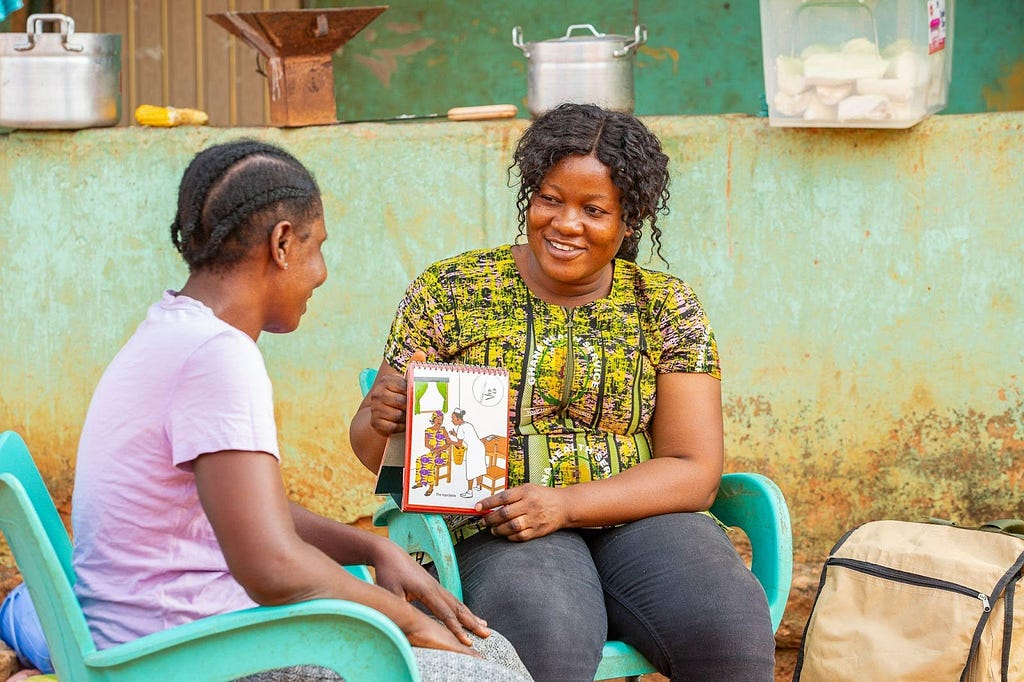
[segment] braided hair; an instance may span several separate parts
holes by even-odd
[[[667,214],[669,194],[668,156],[664,154],[659,139],[638,119],[630,114],[606,110],[591,104],[564,103],[537,118],[518,141],[508,173],[511,186],[513,170],[518,169],[519,185],[517,200],[519,234],[523,236],[530,200],[551,168],[569,155],[593,155],[611,170],[611,181],[619,189],[624,223],[634,231],[623,240],[616,257],[631,261],[636,261],[643,224],[649,222],[652,235],[652,246],[661,260],[667,264],[661,253],[661,231],[657,224],[657,214]]]
[[[275,146],[249,139],[244,139],[213,146],[198,152],[183,174],[179,188],[177,213],[171,228],[172,242],[191,270],[226,268],[242,260],[253,245],[266,238],[277,222],[283,219],[293,219],[300,239],[308,237],[308,222],[322,212],[320,191],[311,173],[289,153]]]

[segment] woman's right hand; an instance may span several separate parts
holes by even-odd
[[[376,432],[385,437],[405,431],[407,396],[407,382],[406,377],[389,366],[382,364],[373,385],[362,403],[369,406],[370,416],[370,425]],[[415,351],[409,362],[423,362],[427,359],[424,351]]]
[[[387,437],[393,434],[405,431],[407,397],[406,396],[407,385],[404,375],[397,373],[390,373],[378,372],[378,376],[366,397],[365,403],[369,405],[370,425],[378,434]]]
[[[417,647],[446,650],[478,657],[481,657],[475,650],[459,641],[451,631],[441,623],[426,615],[414,607],[415,615],[411,623],[402,628],[404,633],[412,646]]]

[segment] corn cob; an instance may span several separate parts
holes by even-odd
[[[208,115],[202,111],[186,108],[164,107],[144,104],[137,107],[135,111],[135,119],[137,123],[144,126],[165,127],[172,127],[182,125],[205,125],[208,121]]]

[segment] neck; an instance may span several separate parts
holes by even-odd
[[[199,301],[210,308],[218,318],[250,336],[255,342],[258,338],[263,326],[260,317],[260,309],[257,302],[252,295],[254,289],[240,276],[239,267],[221,272],[197,271],[192,273],[179,293]]]
[[[568,308],[582,306],[610,295],[613,281],[614,265],[610,263],[599,271],[592,279],[570,283],[559,282],[550,279],[542,272],[531,255],[527,246],[520,245],[513,248],[513,255],[519,273],[527,287],[534,296],[548,303]]]

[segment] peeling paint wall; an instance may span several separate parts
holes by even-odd
[[[647,118],[673,160],[672,213],[665,222],[664,254],[674,272],[694,285],[716,329],[723,358],[728,469],[761,471],[779,482],[791,506],[798,560],[821,558],[841,532],[866,519],[945,517],[968,522],[1024,514],[1024,264],[1024,113],[935,116],[906,131],[772,129],[765,119],[741,116]],[[358,402],[357,371],[377,364],[394,307],[408,282],[432,260],[473,247],[510,242],[515,236],[513,191],[506,186],[505,166],[525,120],[495,122],[371,124],[294,129],[108,129],[73,133],[19,132],[0,137],[0,425],[24,434],[63,512],[68,512],[78,431],[99,374],[163,289],[180,286],[187,275],[168,239],[178,180],[191,155],[209,144],[247,135],[284,145],[310,166],[323,186],[330,239],[324,247],[330,278],[316,293],[297,333],[260,338],[274,384],[286,484],[292,496],[336,518],[351,520],[373,511],[372,479],[348,449],[347,424]]]
[[[648,27],[648,40],[637,52],[634,71],[636,112],[643,115],[759,113],[764,91],[759,0],[603,0],[565,0],[555,3],[545,0],[469,2],[462,0],[388,0],[389,9],[346,44],[335,58],[335,92],[340,120],[442,112],[456,106],[502,103],[515,103],[526,117],[529,64],[522,51],[512,45],[511,28],[521,25],[526,43],[563,37],[569,25],[590,23],[600,32],[632,37],[636,19]],[[946,114],[1024,110],[1024,3],[1019,0],[957,0],[953,40],[953,72]],[[308,6],[359,6],[364,0],[313,0]],[[588,36],[587,29],[576,29],[574,36]]]

